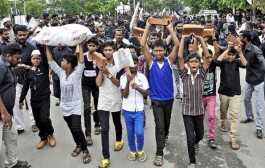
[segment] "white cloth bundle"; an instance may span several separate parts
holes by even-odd
[[[67,46],[75,46],[86,40],[90,39],[90,38],[95,35],[86,27],[78,24],[70,24],[66,25],[58,27],[46,27],[40,31],[36,37],[34,37],[34,39],[37,43],[50,46],[60,46],[58,45]]]

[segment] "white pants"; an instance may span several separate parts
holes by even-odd
[[[19,109],[19,101],[23,85],[22,85],[18,83],[17,82],[16,89],[16,97],[15,104],[13,110],[15,122],[14,124],[15,124],[17,130],[21,130],[25,129],[24,117],[23,116],[23,111]],[[31,124],[31,125],[35,125],[35,121],[33,115],[30,103],[30,97],[31,93],[29,88],[26,98],[26,100],[28,105],[29,111],[29,116]]]
[[[4,143],[6,151],[6,153],[5,151],[6,157],[5,166],[9,168],[14,166],[18,161],[17,143],[17,139],[18,135],[17,131],[15,127],[15,125],[12,125],[11,129],[7,129],[3,128],[3,122],[4,121],[0,120],[0,140],[2,139]],[[0,154],[1,152],[1,142],[0,144]],[[13,124],[14,123],[14,119],[12,119]]]

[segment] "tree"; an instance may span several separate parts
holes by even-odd
[[[35,18],[40,18],[43,12],[46,8],[46,5],[45,0],[29,0],[25,2],[26,9],[26,13],[28,14],[32,14]]]
[[[0,18],[4,18],[4,17],[8,16],[10,8],[10,7],[9,3],[5,0],[1,1],[0,2],[0,12],[1,10],[0,14]]]
[[[260,1],[255,1],[255,5],[257,8],[257,9],[261,10],[262,13],[265,13],[265,1],[263,0],[258,0]]]

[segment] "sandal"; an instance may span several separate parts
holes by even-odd
[[[93,144],[93,142],[91,136],[87,136],[86,138],[86,142],[88,146],[92,146]]]
[[[76,147],[72,153],[71,154],[72,157],[74,157],[78,156],[81,151],[81,146],[76,146]]]
[[[154,160],[153,162],[155,166],[162,166],[163,162],[163,156],[159,156],[157,155]]]
[[[138,160],[141,162],[145,162],[147,159],[146,152],[145,154],[144,150],[140,151],[138,151]]]
[[[99,127],[95,127],[95,132],[94,130],[95,134],[95,135],[99,135],[101,132],[101,128]]]
[[[123,148],[124,142],[123,140],[119,141],[116,141],[114,149],[114,151],[119,151]]]
[[[131,150],[128,156],[128,160],[133,161],[137,160],[136,159],[136,152],[131,152]]]
[[[231,144],[231,148],[234,150],[238,150],[240,147],[240,145],[235,141],[231,141],[230,144]]]
[[[99,168],[107,168],[110,164],[110,160],[108,159],[103,159],[98,167]]]
[[[83,152],[83,163],[86,164],[90,162],[91,158],[89,151],[87,149],[81,152]]]

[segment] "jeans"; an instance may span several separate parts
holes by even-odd
[[[130,151],[135,152],[136,152],[135,137],[136,134],[137,142],[137,150],[139,151],[143,150],[144,140],[144,111],[133,112],[127,111],[124,110],[123,112],[126,124],[128,141],[128,144],[130,148]]]
[[[264,82],[261,83],[257,85],[251,85],[246,82],[245,85],[245,91],[244,102],[246,114],[247,118],[251,119],[255,119],[254,118],[252,107],[252,100],[251,102],[252,96],[252,92],[255,91],[256,97],[256,119],[256,129],[263,129],[263,112],[264,94]]]
[[[84,115],[85,131],[86,136],[91,136],[91,105],[90,107],[91,101],[91,92],[94,100],[95,112],[93,114],[93,119],[95,123],[95,127],[99,127],[100,126],[98,114],[97,107],[99,94],[99,90],[97,86],[93,86],[95,87],[90,87],[87,89],[82,89],[83,100],[84,104]]]
[[[54,79],[54,77],[52,78],[53,82],[53,93],[54,97],[61,99],[60,98],[60,92],[61,94],[60,85],[60,80],[58,79]]]
[[[208,115],[208,140],[216,139],[215,138],[216,122],[215,108],[216,106],[216,96],[206,96],[204,97],[203,98],[203,105],[204,109],[207,109]]]
[[[163,150],[165,146],[165,139],[169,134],[170,122],[172,110],[173,100],[162,101],[152,100],[151,101],[153,109],[153,113],[155,121],[156,126],[155,127],[156,147],[157,145],[156,155],[163,156]]]
[[[11,129],[9,129],[3,128],[3,122],[4,121],[0,120],[0,140],[3,140],[6,152],[5,151],[6,157],[5,166],[9,168],[15,165],[18,161],[17,144],[18,134],[16,128],[14,124],[14,119],[12,119],[12,121],[13,125],[12,125]],[[0,153],[1,151],[1,142],[0,144]]]
[[[230,137],[232,141],[233,141],[237,140],[238,134],[238,116],[240,104],[240,95],[228,96],[219,94],[220,100],[220,119],[221,123],[226,123],[227,115],[228,110],[229,110],[230,128]]]
[[[34,118],[36,122],[36,124],[39,129],[39,133],[38,135],[40,136],[41,140],[47,140],[47,136],[52,134],[54,133],[54,129],[52,125],[52,123],[50,117],[50,96],[47,97],[38,102],[34,101],[31,100],[31,104]]]
[[[187,141],[188,151],[190,162],[195,164],[196,163],[195,152],[195,144],[199,143],[199,141],[203,139],[204,131],[203,119],[203,115],[193,116],[183,115],[183,119],[186,132]]]
[[[99,110],[98,112],[101,125],[101,133],[102,151],[104,159],[108,159],[110,158],[109,149],[109,118],[110,112],[108,111]],[[112,117],[115,128],[116,134],[116,141],[121,141],[122,139],[122,131],[121,116],[121,112],[119,111],[117,112],[112,112]]]
[[[81,127],[81,115],[73,115],[75,114],[68,116],[64,116],[64,120],[65,120],[72,134],[74,140],[77,146],[81,146],[82,151],[86,150],[87,149],[87,145],[84,134]]]

